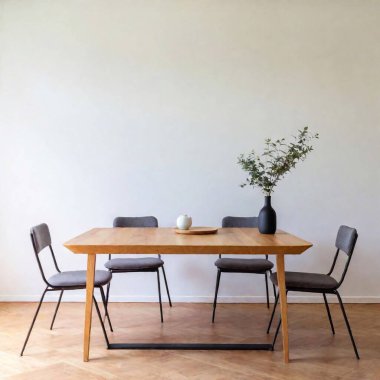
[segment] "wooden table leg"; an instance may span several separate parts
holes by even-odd
[[[85,317],[84,336],[83,357],[83,362],[88,362],[89,360],[90,336],[91,332],[92,312],[93,299],[94,283],[95,274],[96,254],[88,254],[87,261],[87,267],[86,290],[86,294]]]
[[[286,363],[290,362],[289,361],[288,333],[287,312],[287,300],[285,280],[285,255],[280,255],[280,254],[276,256],[278,288],[279,288],[281,312],[282,328],[283,349],[284,361]]]

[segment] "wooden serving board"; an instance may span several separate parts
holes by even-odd
[[[187,230],[175,229],[176,234],[193,235],[200,235],[213,234],[217,233],[218,229],[219,228],[213,227],[191,227],[191,228]]]

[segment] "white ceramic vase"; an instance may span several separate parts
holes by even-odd
[[[192,218],[189,216],[185,214],[178,216],[178,217],[176,221],[177,228],[183,230],[187,230],[191,227],[192,223]]]

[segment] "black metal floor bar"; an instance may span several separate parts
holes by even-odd
[[[273,344],[263,343],[190,343],[110,343],[102,319],[100,319],[107,347],[107,349],[114,350],[120,349],[139,350],[256,350],[273,351]],[[98,307],[96,303],[97,310],[98,312]]]
[[[117,349],[128,349],[149,350],[153,349],[158,350],[260,350],[271,351],[273,347],[272,344],[252,344],[220,343],[110,343],[107,348],[112,350]]]
[[[107,349],[112,350],[122,349],[135,350],[254,350],[273,351],[274,345],[269,343],[110,343],[102,318],[100,316],[100,311],[94,296],[93,298],[96,309],[99,316],[101,325],[106,343]]]

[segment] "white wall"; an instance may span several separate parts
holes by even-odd
[[[309,158],[281,183],[273,197],[280,227],[313,242],[315,246],[302,256],[287,258],[287,269],[326,272],[333,256],[335,234],[340,223],[358,227],[359,238],[351,269],[342,291],[348,301],[379,301],[380,253],[379,249],[380,181],[379,167],[380,115],[380,2],[367,0],[355,1],[239,1],[235,0],[87,1],[2,1],[0,7],[0,300],[36,300],[43,287],[28,236],[30,226],[43,222],[50,224],[59,261],[64,269],[85,267],[84,257],[73,255],[61,246],[64,241],[94,226],[110,226],[114,216],[156,214],[162,226],[172,226],[177,215],[184,212],[191,214],[196,225],[218,225],[224,215],[257,215],[264,200],[260,192],[238,187],[244,176],[235,161],[239,154],[262,146],[263,138],[289,136],[307,124],[321,136]],[[215,257],[165,256],[167,272],[174,301],[210,301],[213,292],[216,272],[213,264]],[[156,285],[154,275],[115,276],[112,295],[114,300],[156,300]],[[262,277],[225,275],[220,293],[226,301],[264,301],[264,281]],[[81,299],[82,291],[65,299]]]

